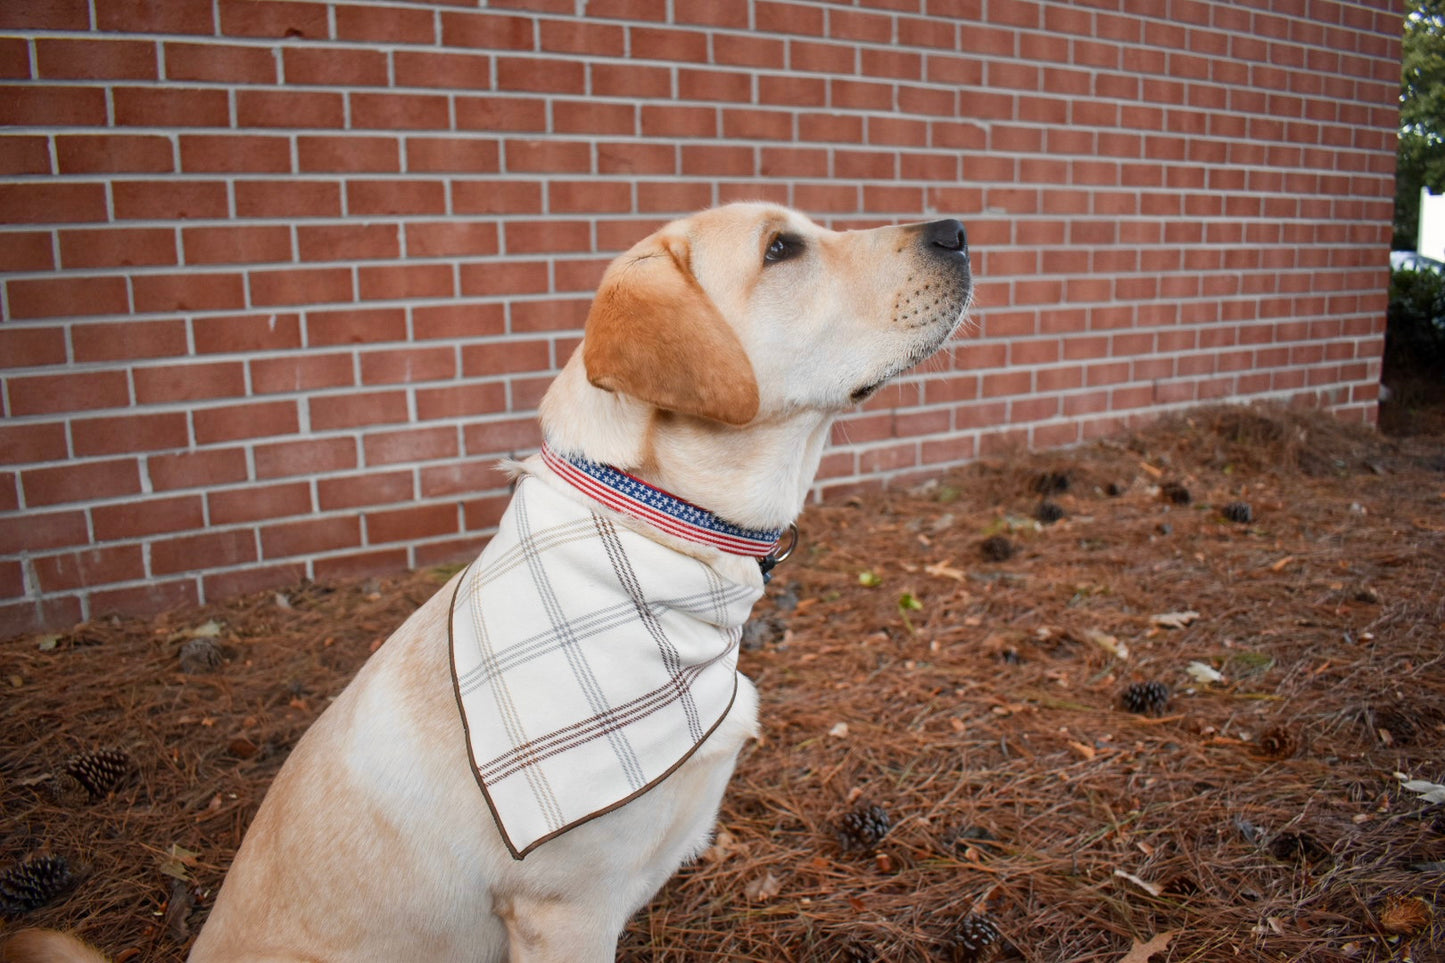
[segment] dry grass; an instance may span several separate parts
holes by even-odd
[[[745,751],[721,814],[719,845],[673,880],[627,929],[620,960],[967,960],[953,936],[964,917],[986,918],[1004,935],[1002,957],[1040,961],[1121,960],[1135,942],[1175,934],[1154,960],[1443,960],[1441,913],[1410,927],[1394,919],[1412,897],[1438,906],[1445,883],[1445,809],[1402,789],[1394,773],[1445,783],[1445,457],[1439,436],[1395,441],[1311,413],[1211,408],[1092,447],[982,462],[914,492],[873,493],[805,513],[804,548],[778,571],[741,664],[762,691],[764,740]],[[79,627],[44,652],[32,637],[0,645],[6,728],[0,763],[5,814],[0,866],[47,849],[90,868],[70,897],[26,915],[25,923],[77,928],[120,959],[179,961],[265,788],[291,745],[373,646],[439,584],[436,572],[377,582],[299,587],[203,608]],[[48,778],[73,752],[119,744],[137,760],[139,772],[106,799],[74,808],[52,800]],[[226,661],[215,674],[185,675],[176,660],[189,632],[214,618]],[[858,805],[881,805],[894,827],[875,848],[844,848],[838,819]],[[1168,684],[1173,697],[1161,716],[1134,715],[1120,707],[1122,690],[1146,679]],[[984,561],[980,541],[1001,533],[1018,551],[1004,562]],[[1043,487],[1067,515],[1052,525],[1033,522]],[[1218,508],[1236,500],[1252,506],[1251,524],[1224,522]],[[1197,682],[1186,671],[1195,660],[1223,673],[1223,682]],[[1156,614],[1197,611],[1183,628],[1156,626]],[[1190,490],[1187,506],[1159,495],[1168,481]]]

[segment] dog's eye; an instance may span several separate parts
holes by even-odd
[[[801,252],[804,245],[802,239],[792,235],[780,234],[772,239],[764,253],[764,261],[772,263],[788,260]]]

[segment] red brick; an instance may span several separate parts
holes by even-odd
[[[377,392],[316,396],[309,399],[310,421],[313,430],[324,431],[408,421],[407,399],[405,391],[382,391]]]
[[[643,136],[654,138],[678,137],[713,138],[719,134],[719,114],[717,108],[708,106],[668,106],[644,104],[641,111],[641,132]]]
[[[512,307],[512,330],[519,334],[575,330],[582,328],[590,303],[590,298],[584,299],[563,299],[544,301],[517,302]]]
[[[66,230],[59,232],[61,260],[63,268],[105,268],[127,266],[169,266],[177,264],[177,256],[174,230],[167,228],[142,229],[138,228],[118,228],[120,229]]]
[[[271,558],[309,555],[359,546],[361,542],[361,520],[356,516],[333,517],[313,518],[305,521],[269,525],[262,528],[260,533],[263,557]]]
[[[153,535],[204,528],[205,522],[202,499],[199,495],[139,498],[113,504],[93,506],[90,510],[96,541],[103,542],[148,537]]]
[[[456,129],[461,130],[477,130],[489,133],[499,131],[517,132],[528,131],[545,131],[548,127],[547,114],[544,101],[534,98],[489,96],[485,97],[465,97],[457,94],[455,103]]]
[[[4,221],[8,224],[28,223],[47,224],[88,221],[105,221],[105,189],[103,184],[77,183],[40,183],[0,184],[0,211],[4,211]]]
[[[506,476],[500,471],[497,463],[479,459],[471,459],[444,465],[430,465],[421,467],[418,472],[421,484],[421,497],[442,497],[472,494],[496,489],[506,483]]]
[[[671,72],[668,68],[630,63],[595,63],[590,65],[592,95],[600,97],[645,98],[670,98],[672,94]]]
[[[174,454],[152,455],[146,459],[146,470],[153,489],[159,491],[203,487],[241,481],[247,477],[247,461],[245,452],[241,447],[182,452]]]
[[[34,507],[133,495],[140,491],[139,465],[135,458],[123,458],[104,461],[78,462],[55,468],[38,468],[21,471],[21,480],[27,506]]]
[[[351,271],[346,268],[299,268],[294,269],[267,271],[252,271],[249,275],[250,302],[255,306],[280,306],[352,301],[353,297],[353,285]]]
[[[762,33],[821,35],[824,27],[823,11],[819,9],[790,2],[768,2],[761,0],[755,6],[755,29]]]
[[[137,402],[142,405],[240,396],[246,393],[244,366],[240,361],[198,362],[134,368],[132,372]]]
[[[165,449],[185,448],[190,441],[185,412],[126,415],[87,419],[79,418],[70,422],[74,454],[78,457],[124,454]]]
[[[398,140],[390,137],[348,136],[298,136],[297,141],[298,167],[303,172],[396,172],[400,170],[400,156]]]
[[[273,38],[324,40],[328,37],[329,28],[326,4],[294,0],[221,0],[219,8],[222,35]]]
[[[413,9],[379,7],[356,5],[335,5],[334,12],[337,39],[382,42],[391,44],[412,43],[432,43],[435,38],[434,14],[432,10],[423,8]]]
[[[235,186],[237,216],[243,217],[280,218],[291,219],[310,217],[338,217],[341,213],[341,187],[337,182],[325,181],[288,180],[284,182],[256,181],[240,181]]]
[[[44,326],[9,324],[0,327],[0,368],[8,367],[21,368],[63,364],[67,361],[65,345],[65,329],[61,326]]]
[[[399,229],[395,224],[348,223],[336,225],[314,226],[301,225],[296,228],[298,248],[302,261],[348,261],[399,257],[400,252]]]
[[[51,2],[21,5],[0,5],[0,28],[20,30],[86,30],[90,26],[89,3],[84,0],[49,0]]]
[[[51,512],[26,511],[23,515],[0,515],[0,554],[17,555],[22,552],[31,552],[84,545],[90,540],[85,512],[78,510]]]
[[[365,463],[369,466],[398,464],[458,457],[458,430],[450,426],[429,428],[409,428],[404,430],[370,433],[363,438],[363,448]]]
[[[296,401],[273,401],[269,402],[249,402],[237,405],[196,409],[192,415],[197,443],[205,444],[246,439],[298,434],[299,426]]]
[[[365,301],[378,301],[449,297],[455,293],[452,267],[444,264],[410,264],[396,266],[362,267],[357,270],[360,298]]]
[[[232,310],[244,307],[245,299],[242,278],[239,274],[215,274],[191,272],[182,274],[160,275],[137,275],[132,278],[133,293],[136,311],[148,313],[217,310]]]
[[[419,306],[412,309],[412,327],[416,340],[471,338],[500,334],[506,329],[506,313],[500,304],[468,304],[464,301],[453,304]]]
[[[413,551],[416,568],[423,569],[428,567],[468,562],[476,557],[489,541],[487,537],[469,536],[468,537],[451,539],[414,546]]]
[[[386,86],[388,82],[387,55],[384,51],[333,46],[321,47],[295,47],[283,48],[282,59],[286,85],[318,85],[351,87]]]
[[[0,423],[0,464],[17,465],[66,459],[69,453],[64,422],[43,423]],[[13,487],[12,481],[8,476],[5,483]]]
[[[209,574],[202,577],[202,583],[207,601],[218,601],[239,595],[290,586],[300,582],[306,577],[306,566],[301,563],[284,564],[248,567],[242,570]]]
[[[406,348],[361,353],[361,382],[367,385],[423,382],[455,378],[456,374],[456,351],[452,346],[440,347]]]
[[[197,353],[247,353],[301,347],[299,315],[270,313],[258,315],[222,316],[193,319],[193,336]]]
[[[73,126],[98,127],[106,125],[106,99],[103,89],[89,87],[53,86],[31,85],[7,88],[7,95],[0,103],[0,125],[43,127]]]
[[[181,134],[180,139],[181,170],[187,173],[209,172],[260,173],[289,173],[291,169],[291,154],[289,142],[285,137],[256,134],[219,135]],[[237,207],[240,214],[241,185],[237,186]],[[260,186],[275,188],[275,184],[264,184]]]
[[[418,389],[416,393],[417,419],[421,421],[499,414],[507,411],[507,394],[505,385],[494,382],[482,384],[469,384],[442,388]]]
[[[310,486],[305,480],[267,485],[253,485],[241,488],[208,492],[206,497],[211,525],[227,525],[290,516],[309,514],[312,510]]]
[[[155,44],[146,42],[125,40],[66,39],[41,37],[35,40],[37,76],[41,78],[80,79],[155,80],[158,74]]]
[[[278,81],[276,59],[272,50],[262,47],[207,43],[165,42],[163,49],[166,77],[169,81],[200,81],[239,84],[274,84]]]
[[[449,88],[471,91],[483,90],[491,88],[492,57],[482,54],[409,50],[397,50],[394,54],[394,71],[396,85],[406,87]]]
[[[256,394],[287,393],[300,393],[322,388],[352,386],[354,382],[354,361],[350,353],[336,353],[324,354],[306,353],[250,360],[252,392]]]
[[[594,101],[575,101],[553,100],[553,129],[560,134],[593,134],[619,136],[632,136],[638,130],[637,107],[632,103],[614,104],[600,104]]]
[[[392,504],[412,501],[415,496],[411,470],[389,472],[371,471],[363,474],[319,479],[316,484],[319,510],[326,511],[381,504]]]
[[[254,451],[256,477],[261,479],[315,474],[356,468],[357,464],[356,442],[350,438],[330,438],[324,439],[308,438],[303,440],[256,445]]]
[[[112,90],[116,126],[171,127],[224,127],[230,124],[230,108],[228,96],[225,90],[172,87],[119,87]],[[187,140],[202,139],[198,136],[190,138],[183,136],[181,140],[183,157]]]
[[[290,261],[292,257],[290,231],[287,226],[250,226],[233,224],[221,227],[197,227],[183,229],[182,236],[186,263],[194,265],[227,264],[247,264]]]
[[[347,183],[348,212],[353,216],[371,215],[424,214],[445,214],[445,185],[442,181],[418,180],[413,179],[405,181],[385,180],[380,181],[352,180]]]
[[[116,219],[179,220],[191,218],[217,218],[226,216],[228,212],[227,188],[223,182],[185,181],[145,181],[115,180],[111,186]]]
[[[142,579],[146,574],[142,547],[137,545],[95,547],[75,552],[35,558],[32,563],[41,591],[48,593]]]
[[[134,173],[169,172],[174,170],[174,151],[169,138],[149,135],[62,135],[55,138],[55,149],[59,173],[66,174],[109,172]]]
[[[497,141],[469,138],[410,137],[406,141],[407,170],[414,172],[423,172],[496,173],[500,168],[500,155]]]
[[[435,257],[484,256],[498,254],[499,246],[496,224],[477,221],[469,222],[439,221],[435,222],[409,222],[405,227],[407,256],[420,258]]]
[[[0,174],[11,175],[38,174],[52,174],[54,171],[50,156],[50,137],[7,134],[0,134]]]
[[[478,455],[529,452],[540,448],[541,436],[540,426],[535,419],[530,417],[473,424],[464,427],[464,438],[465,450],[468,455]]]
[[[315,559],[312,564],[317,579],[348,578],[397,572],[407,567],[407,553],[405,549],[399,548],[347,554]]]
[[[7,386],[10,404],[8,415],[15,416],[82,411],[128,406],[129,402],[129,390],[124,371],[88,371],[49,375],[40,375],[8,378]]]
[[[506,495],[467,500],[463,504],[465,529],[469,531],[489,530],[496,528],[510,500]]]
[[[459,510],[455,504],[436,504],[409,507],[387,511],[370,512],[365,516],[367,539],[370,544],[378,544],[390,542],[410,542],[420,538],[432,537],[460,532]]]
[[[312,347],[351,344],[373,344],[382,342],[406,340],[406,325],[405,312],[400,309],[378,308],[350,311],[311,311],[306,314],[307,344]]]
[[[216,532],[156,540],[150,544],[151,572],[156,575],[161,575],[238,565],[256,560],[255,535],[249,528]]]
[[[345,117],[345,100],[342,94],[336,93],[294,90],[275,90],[243,89],[236,92],[236,109],[237,127],[280,127],[339,128],[343,126]]]
[[[411,130],[446,130],[451,127],[449,102],[446,95],[394,93],[375,93],[353,92],[349,96],[352,129]]]
[[[454,181],[452,189],[452,205],[455,215],[540,214],[542,210],[542,195],[540,182],[471,181]]]
[[[187,578],[167,581],[148,580],[140,585],[115,588],[98,588],[90,593],[91,610],[95,615],[120,614],[149,615],[199,604],[199,596],[195,580]]]

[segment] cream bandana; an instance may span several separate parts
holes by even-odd
[[[727,714],[737,688],[736,660],[742,626],[763,589],[726,580],[709,566],[618,525],[532,477],[524,475],[493,539],[458,584],[450,620],[453,681],[463,718],[473,770],[509,850],[519,860],[538,845],[647,791],[684,762]]]

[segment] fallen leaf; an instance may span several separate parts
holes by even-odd
[[[1133,883],[1143,889],[1151,895],[1157,897],[1163,894],[1163,889],[1156,884],[1145,881],[1139,877],[1120,869],[1115,869],[1113,875]]]
[[[848,734],[849,728],[846,722],[839,722],[832,727],[829,731],[829,735],[838,738],[845,738]]]
[[[871,588],[876,587],[882,583],[882,578],[872,571],[864,571],[859,573],[858,577],[858,581],[860,585]]]
[[[1294,556],[1290,555],[1282,558],[1271,565],[1270,570],[1277,573],[1281,571],[1295,560]]]
[[[745,886],[745,895],[749,901],[756,902],[765,901],[777,896],[781,890],[781,883],[773,873],[769,872],[763,876],[755,878]]]
[[[1220,683],[1224,681],[1223,674],[1203,662],[1191,661],[1185,670],[1197,683],[1206,684]]]
[[[963,581],[966,577],[964,572],[951,566],[948,561],[941,561],[936,563],[925,566],[925,572],[936,577],[945,577],[960,581]]]
[[[216,620],[212,619],[183,633],[184,637],[193,638],[214,638],[219,637],[224,627]]]
[[[1172,612],[1153,615],[1151,620],[1154,625],[1166,628],[1178,629],[1188,626],[1201,617],[1199,612],[1191,610]]]
[[[898,599],[898,605],[901,611],[917,611],[923,608],[922,602],[915,596],[911,593],[904,592]]]
[[[1107,634],[1095,629],[1087,629],[1084,634],[1087,639],[1117,658],[1126,661],[1129,657],[1129,651],[1126,644],[1118,640],[1115,636]]]
[[[1148,963],[1154,955],[1165,951],[1173,937],[1179,931],[1168,931],[1154,936],[1146,944],[1135,940],[1131,949],[1118,963]]]
[[[163,861],[159,868],[160,872],[175,879],[188,881],[190,877],[188,867],[195,866],[200,855],[183,848],[178,845],[173,844],[168,855]]]

